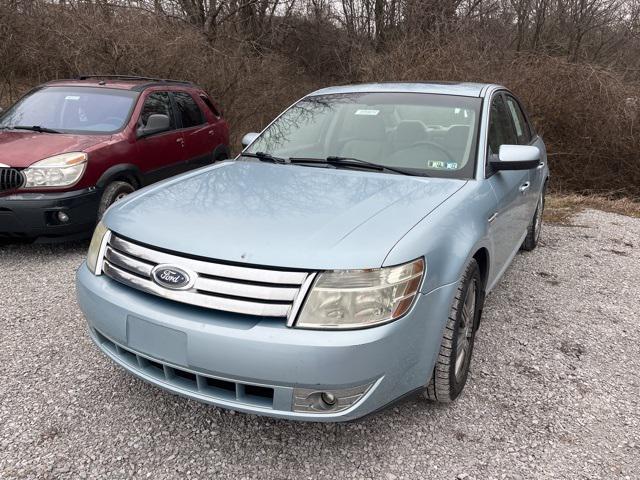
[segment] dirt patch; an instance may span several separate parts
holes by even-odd
[[[561,195],[555,194],[547,196],[545,207],[544,218],[545,222],[554,223],[552,224],[578,226],[571,222],[572,217],[586,209],[590,208],[607,212],[619,214],[637,218],[640,218],[640,201],[636,201],[628,198],[620,199],[610,199],[602,196],[584,195]]]

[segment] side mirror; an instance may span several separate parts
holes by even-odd
[[[140,138],[145,137],[162,132],[166,131],[170,129],[170,120],[169,116],[162,114],[151,114],[148,119],[146,126],[138,128],[137,135]]]
[[[494,171],[509,170],[527,170],[535,168],[540,164],[540,150],[536,146],[518,145],[501,145],[499,150],[498,159],[490,161],[490,166]]]
[[[259,133],[253,132],[245,134],[241,141],[241,142],[243,149],[249,146],[259,135]]]

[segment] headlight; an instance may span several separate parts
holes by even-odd
[[[367,327],[392,321],[404,315],[410,308],[419,290],[426,269],[424,260],[420,258],[412,262],[398,266],[366,270],[349,270],[324,272],[319,274],[309,294],[296,325],[297,327],[309,328],[344,329]]]
[[[101,271],[97,269],[99,259],[100,259],[102,247],[105,242],[105,237],[109,232],[102,222],[99,222],[94,231],[89,248],[86,261],[88,267],[91,272],[97,275],[101,275]]]
[[[22,171],[26,178],[26,182],[23,188],[39,188],[66,187],[77,183],[84,173],[87,161],[87,154],[80,152],[71,152],[50,157],[43,160],[39,161]]]

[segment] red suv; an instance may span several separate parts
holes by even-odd
[[[14,237],[47,239],[78,238],[88,235],[106,209],[114,202],[141,187],[170,176],[229,157],[229,129],[219,110],[204,90],[188,82],[128,76],[83,76],[76,80],[54,81],[35,88],[0,116],[0,237]]]

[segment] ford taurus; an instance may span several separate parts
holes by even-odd
[[[279,115],[262,133],[245,135],[243,152],[236,158],[135,192],[110,208],[96,228],[86,261],[77,272],[78,301],[87,319],[91,338],[106,355],[136,376],[172,392],[229,409],[284,418],[314,421],[348,421],[373,412],[404,396],[421,390],[433,402],[451,403],[461,392],[467,379],[485,296],[494,288],[518,251],[535,249],[540,235],[548,173],[544,145],[519,101],[509,90],[497,85],[461,83],[387,83],[326,88],[307,95]]]

